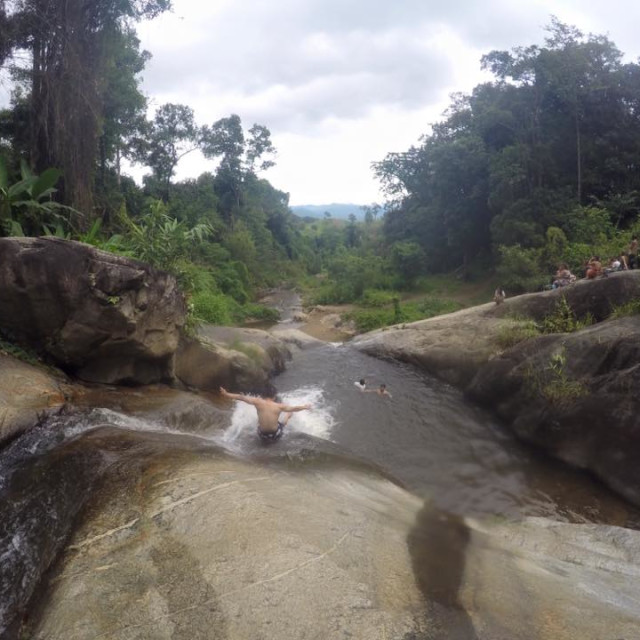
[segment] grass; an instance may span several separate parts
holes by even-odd
[[[561,352],[551,355],[545,366],[537,370],[530,368],[527,375],[532,391],[540,395],[551,404],[558,406],[570,404],[587,394],[588,390],[584,382],[570,379],[566,369],[567,359],[563,348]]]
[[[498,346],[502,349],[508,349],[526,340],[539,336],[541,331],[537,323],[530,319],[514,319],[500,326],[496,340]]]
[[[346,319],[354,321],[357,331],[364,332],[399,323],[412,322],[452,312],[462,308],[461,304],[451,300],[430,297],[426,297],[420,300],[414,300],[407,302],[400,302],[397,298],[393,299],[392,303],[378,308],[357,309],[344,315]]]
[[[610,318],[619,318],[636,315],[640,314],[640,299],[636,299],[617,306],[613,309]]]

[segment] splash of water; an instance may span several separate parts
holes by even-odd
[[[312,410],[294,412],[287,425],[286,431],[301,433],[325,440],[331,440],[331,433],[335,425],[335,420],[333,416],[333,407],[328,404],[324,397],[324,390],[317,386],[306,386],[282,394],[281,402],[291,405],[312,404]],[[255,433],[257,426],[256,413],[254,407],[242,402],[237,402],[234,408],[230,425],[225,431],[220,441],[227,447],[234,448],[246,441],[255,439]]]

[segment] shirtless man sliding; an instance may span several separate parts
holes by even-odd
[[[275,396],[266,398],[252,397],[228,392],[221,386],[220,391],[223,396],[231,399],[241,401],[253,405],[256,409],[258,417],[258,434],[264,441],[273,441],[277,440],[282,436],[284,428],[290,419],[292,412],[296,412],[311,409],[312,404],[298,405],[287,405],[283,403],[276,402]],[[285,411],[285,414],[282,421],[280,421],[280,414]]]

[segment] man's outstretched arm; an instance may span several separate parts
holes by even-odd
[[[298,405],[288,405],[280,404],[280,408],[282,412],[297,412],[305,410],[308,410],[312,408],[312,404]]]
[[[235,400],[241,401],[250,404],[255,405],[256,399],[251,397],[240,394],[231,393],[222,387],[220,387],[220,393],[225,397]]]

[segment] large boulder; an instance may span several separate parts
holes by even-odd
[[[640,382],[640,322],[633,316],[596,324],[577,333],[548,335],[523,342],[494,358],[483,366],[467,389],[467,394],[474,400],[494,410],[523,439],[574,465],[592,470],[610,486],[636,504],[640,504],[640,397],[635,392]]]
[[[291,464],[264,464],[233,459],[211,448],[204,454],[178,450],[174,439],[167,441],[166,453],[145,454],[143,436],[95,432],[86,438],[114,453],[132,447],[136,459],[110,473],[100,485],[44,593],[42,608],[33,607],[32,627],[23,637],[52,640],[96,637],[188,640],[209,638],[298,640],[302,638],[416,638],[421,631],[424,605],[413,575],[406,539],[421,501],[375,473],[310,462],[297,469]]]
[[[271,394],[274,388],[269,380],[269,367],[264,365],[268,362],[268,355],[262,347],[250,344],[245,347],[240,347],[243,351],[202,339],[183,337],[180,342],[175,361],[175,370],[177,379],[189,388],[205,391],[216,391],[222,386],[231,390],[261,394]]]
[[[293,352],[316,346],[323,343],[297,330],[292,329],[269,332],[257,329],[215,326],[206,324],[199,329],[197,338],[182,337],[176,356],[175,369],[177,378],[188,387],[206,391],[217,390],[221,386],[233,391],[248,392],[261,394],[274,392],[274,388],[270,381],[271,377],[284,371],[286,362],[292,358]]]
[[[54,238],[0,238],[0,331],[11,339],[45,354],[64,371],[86,381],[125,384],[143,384],[171,380],[173,376],[173,360],[185,314],[185,303],[173,277],[146,264],[102,251],[86,244]]]
[[[365,465],[349,463],[345,457],[264,454],[264,459],[237,460],[202,440],[157,433],[134,433],[102,428],[83,435],[36,459],[13,484],[13,500],[2,503],[7,545],[1,585],[9,606],[0,612],[0,633],[6,639],[74,640],[88,638],[283,640],[318,638],[500,640],[531,638],[542,640],[633,638],[640,622],[637,600],[640,536],[637,531],[600,525],[560,523],[537,517],[514,521],[494,517],[480,520],[449,516],[416,498]],[[51,561],[52,547],[64,545],[59,560],[44,576],[35,598],[28,601],[35,581]],[[37,509],[47,525],[32,526]]]

